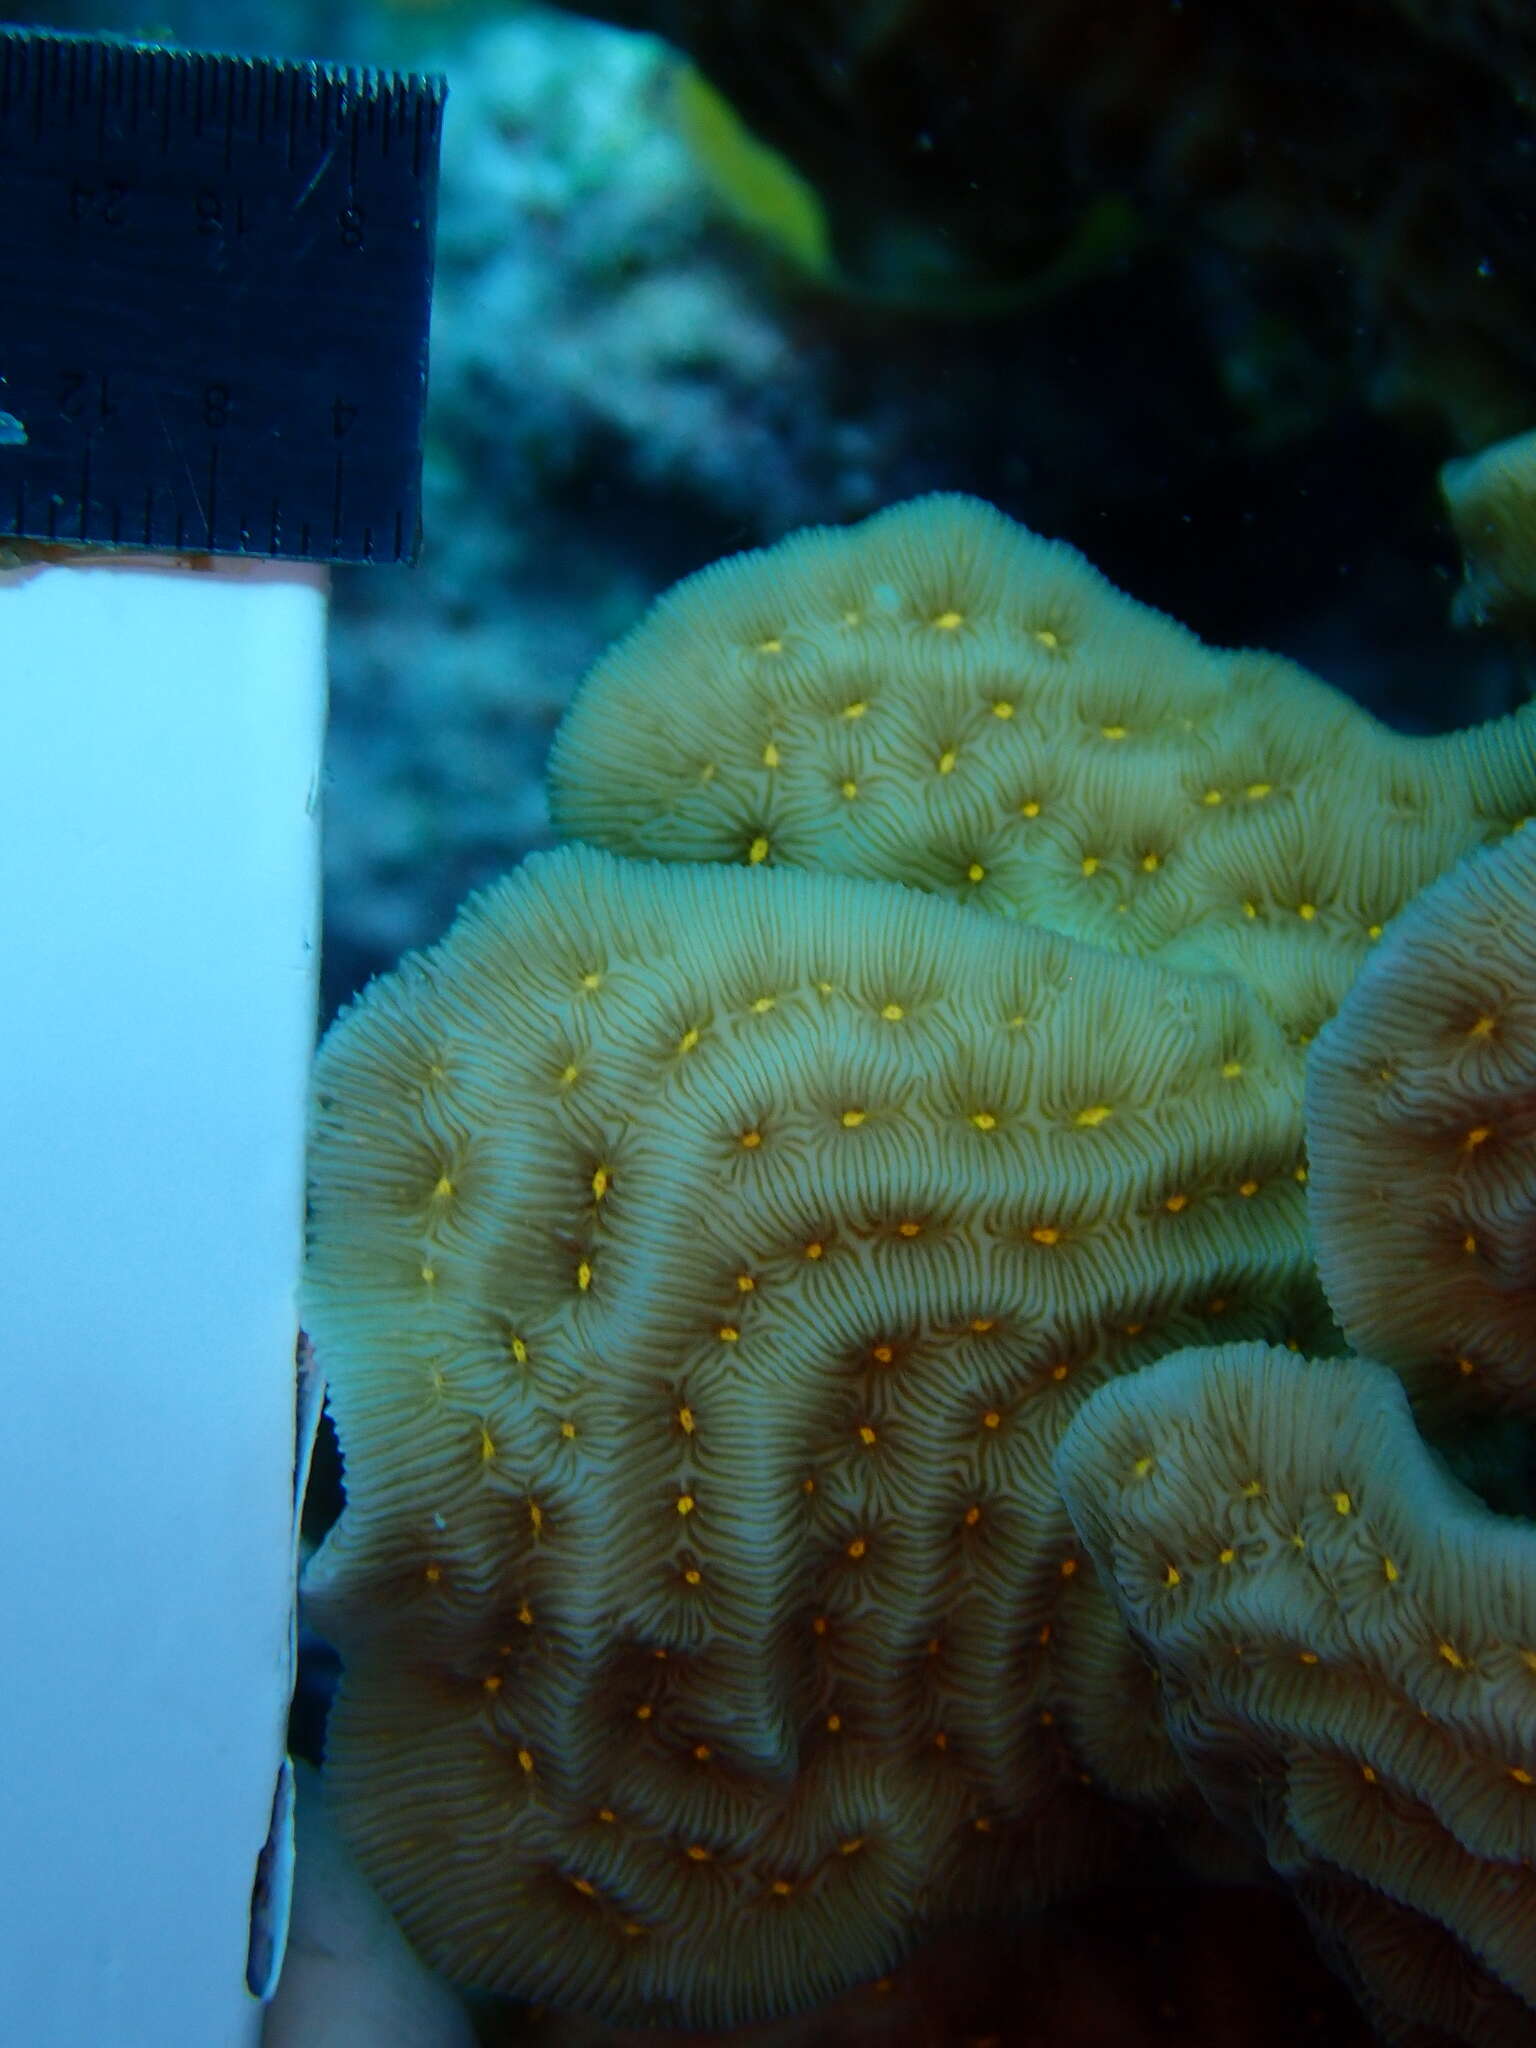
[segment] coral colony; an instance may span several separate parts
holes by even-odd
[[[1536,1996],[1536,1531],[1455,1483],[1420,1431],[1532,1406],[1536,1365],[1536,781],[1536,710],[1439,740],[1400,738],[1285,661],[1213,650],[978,501],[939,496],[718,565],[680,586],[591,674],[556,744],[553,809],[570,840],[473,899],[445,941],[371,986],[321,1054],[308,1322],[330,1378],[349,1501],[307,1578],[309,1609],[344,1654],[327,1767],[347,1835],[414,1942],[456,1982],[618,2019],[710,2026],[792,2014],[888,1969],[943,1925],[1038,1907],[1154,1861],[1201,1872],[1247,1851],[1287,1883],[1384,2037],[1491,2043],[1525,2038]]]

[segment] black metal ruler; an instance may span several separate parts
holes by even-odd
[[[419,543],[421,452],[443,87],[442,81],[301,63],[233,58],[0,27],[0,537],[337,561],[411,561]]]

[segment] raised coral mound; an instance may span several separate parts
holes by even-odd
[[[589,674],[561,730],[551,763],[552,805],[561,831],[630,855],[803,867],[901,882],[1125,952],[1242,974],[1300,1047],[1311,1041],[1394,916],[1465,851],[1502,836],[1536,808],[1536,713],[1437,740],[1400,737],[1302,670],[1272,657],[1212,651],[1175,623],[1119,594],[1070,547],[1036,537],[976,499],[942,495],[908,502],[850,529],[816,529],[716,565],[682,582]]]
[[[1441,467],[1441,485],[1464,560],[1464,579],[1456,600],[1456,612],[1464,622],[1478,624],[1493,620],[1519,633],[1536,636],[1536,429],[1494,445],[1471,457],[1454,459]]]
[[[1162,1813],[1188,1800],[1149,1685],[1065,1515],[1049,1461],[1086,1394],[1175,1347],[1229,1336],[1325,1341],[1305,1237],[1297,1071],[1277,1027],[1235,982],[1189,977],[886,887],[764,869],[653,867],[576,849],[535,861],[470,905],[444,944],[372,987],[324,1048],[314,1158],[314,1253],[304,1313],[326,1368],[346,1463],[348,1507],[307,1578],[309,1608],[346,1660],[326,1765],[342,1822],[365,1867],[426,1957],[460,1981],[633,2019],[712,2024],[807,2006],[891,1964],[927,1926],[961,1911],[1035,1904],[1111,1869],[1144,1837],[1129,1799]]]
[[[1358,1361],[1305,1362],[1259,1344],[1189,1352],[1099,1391],[1065,1432],[1055,1462],[1076,1525],[1158,1675],[1167,1728],[1187,1769],[1218,1813],[1255,1833],[1340,1956],[1389,2039],[1517,2046],[1532,2039],[1536,2000],[1536,1528],[1492,1514],[1449,1479],[1416,1432],[1400,1384],[1382,1368]]]
[[[1407,911],[1369,964],[1313,1051],[1307,1078],[1307,1132],[1312,1164],[1311,1202],[1320,1270],[1334,1308],[1355,1348],[1400,1370],[1416,1402],[1433,1410],[1479,1408],[1536,1415],[1536,832],[1533,828],[1460,864]]]

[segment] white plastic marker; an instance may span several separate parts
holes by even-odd
[[[0,2038],[35,2048],[216,2048],[257,2039],[261,2007],[245,1987],[252,1885],[271,1816],[291,1683],[295,1287],[302,1247],[304,1118],[315,1014],[326,572],[292,565],[228,562],[200,571],[167,562],[56,565],[0,572],[0,1068],[5,1273],[0,1282],[0,1491],[6,1534],[0,1734],[7,1762],[0,1850]]]

